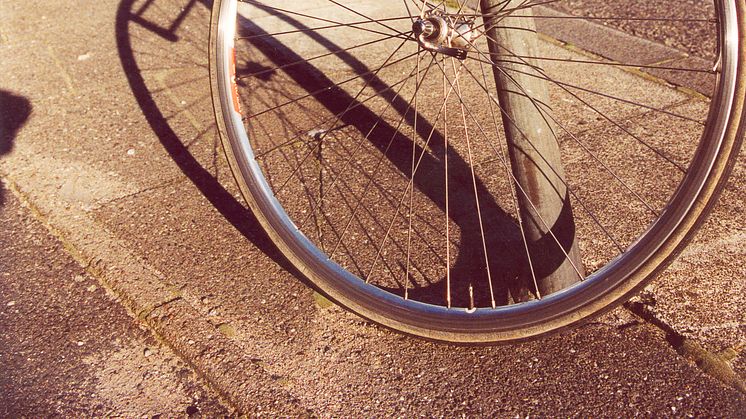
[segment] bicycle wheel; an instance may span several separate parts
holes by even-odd
[[[683,9],[680,2],[629,0],[613,6],[599,0],[567,1],[493,1],[485,14],[477,1],[404,0],[343,2],[332,0],[308,0],[303,2],[214,0],[210,44],[210,70],[216,121],[228,159],[245,199],[276,245],[321,292],[351,311],[390,328],[435,340],[478,343],[513,341],[552,332],[601,313],[628,299],[666,266],[687,243],[710,210],[734,162],[743,133],[744,0],[698,1]],[[526,208],[542,205],[530,199],[530,180],[518,179],[519,152],[505,134],[526,107],[506,110],[505,93],[525,97],[549,129],[556,148],[553,156],[529,153],[534,160],[557,160],[554,186],[567,205],[559,216],[570,217],[570,235],[555,228],[558,219],[528,219]],[[561,289],[542,293],[541,280],[572,258],[573,281]],[[535,51],[514,53],[519,46],[497,38],[495,30],[532,33]],[[545,226],[543,238],[527,234],[531,222]],[[542,83],[521,84],[530,77]]]

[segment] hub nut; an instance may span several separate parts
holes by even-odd
[[[470,25],[466,22],[447,19],[442,16],[436,15],[423,19],[416,20],[413,24],[412,30],[421,46],[425,49],[462,59],[466,57],[467,52],[470,47],[473,33]]]

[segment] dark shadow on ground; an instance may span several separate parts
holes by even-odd
[[[26,98],[5,90],[0,90],[0,157],[9,153],[13,147],[15,138],[19,130],[23,127],[30,115],[32,110],[32,105]],[[0,206],[4,205],[4,187],[0,182]]]
[[[284,268],[299,278],[304,278],[285,258],[265,233],[251,211],[238,201],[220,183],[191,153],[169,124],[168,119],[159,108],[147,85],[139,67],[129,30],[131,24],[139,25],[172,42],[180,41],[176,33],[183,20],[194,7],[211,7],[212,2],[208,0],[192,0],[176,14],[171,25],[164,27],[148,21],[141,16],[150,6],[156,6],[154,0],[148,0],[135,9],[136,0],[123,0],[119,5],[116,17],[115,28],[119,57],[131,89],[148,123],[172,159],[206,199],[245,237]],[[207,88],[208,79],[204,79]]]

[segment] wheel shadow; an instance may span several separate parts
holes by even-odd
[[[29,100],[24,97],[5,90],[0,89],[0,120],[0,157],[11,152],[13,148],[15,139],[19,131],[23,127],[30,116],[32,111],[32,106]],[[4,196],[5,192],[3,184],[0,182],[0,206],[4,205],[5,200]]]
[[[145,13],[151,8],[161,7],[155,0],[147,0],[143,2],[136,0],[123,0],[118,7],[115,22],[115,31],[119,58],[131,90],[148,124],[159,140],[164,149],[181,171],[220,214],[238,231],[264,253],[285,269],[301,280],[307,281],[282,254],[265,233],[251,211],[240,202],[221,184],[216,175],[191,152],[188,144],[181,139],[169,122],[169,116],[163,113],[144,77],[138,61],[130,32],[130,25],[138,25],[170,42],[185,41],[176,34],[185,19],[196,7],[203,7],[209,10],[212,5],[212,0],[188,0],[177,15],[169,22],[154,22],[144,17]],[[188,41],[198,45],[199,40],[191,39]],[[205,79],[205,86],[209,86],[209,81]],[[205,56],[207,43],[204,39]]]

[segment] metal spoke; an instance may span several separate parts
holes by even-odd
[[[444,156],[445,178],[444,192],[445,198],[445,225],[446,239],[445,243],[446,247],[446,299],[447,307],[451,308],[452,303],[451,294],[451,277],[450,248],[451,244],[450,239],[449,195],[449,177],[448,154],[449,148],[448,117],[447,96],[446,98],[447,84],[447,75],[444,68],[440,68],[443,72],[443,87],[444,109],[443,129],[444,135]],[[445,55],[443,61],[445,66]]]
[[[655,216],[659,216],[658,212],[646,201],[613,171],[597,156],[571,132],[555,119],[551,114],[547,113],[543,106],[535,101],[527,91],[509,74],[502,68],[490,60],[493,67],[505,75],[533,104],[545,120],[548,117],[565,131],[589,154],[607,171],[632,194]],[[597,109],[567,89],[563,89],[567,92],[607,120],[626,132],[635,139],[645,144],[643,141]],[[498,43],[498,47],[504,50],[510,54],[513,54],[506,48]],[[538,70],[546,77],[548,77],[539,68]],[[477,50],[482,56],[486,55]],[[553,81],[550,77],[548,81]]]
[[[412,179],[412,182],[408,188],[410,196],[408,220],[407,239],[407,245],[406,268],[404,283],[405,285],[404,296],[405,300],[409,297],[408,293],[410,280],[411,259],[412,228],[414,207],[414,178],[416,147],[417,125],[419,113],[418,102],[418,98],[415,94],[414,101],[414,120],[412,130],[412,153],[410,179]],[[418,75],[419,73],[419,60],[418,62]],[[435,60],[435,55],[430,63]],[[419,85],[419,80],[417,82]]]
[[[574,19],[594,21],[598,20],[603,21],[631,21],[654,22],[675,22],[698,23],[717,23],[717,20],[711,19],[681,18],[673,18],[655,17],[649,18],[627,17],[607,17],[585,16],[567,16],[531,15],[530,17],[542,19]],[[524,18],[529,16],[511,15],[512,18]]]
[[[409,6],[408,0],[402,0],[403,2],[408,15],[408,17],[413,23],[415,20],[415,18],[411,11],[410,7]]]
[[[496,309],[496,304],[493,286],[490,266],[484,230],[484,226],[478,192],[476,177],[474,169],[472,149],[469,134],[464,101],[460,101],[461,112],[465,138],[467,146],[468,156],[468,164],[470,169],[479,224],[481,241],[482,243],[487,274],[490,295],[492,307]],[[455,76],[457,97],[462,98],[460,82]],[[452,68],[456,77],[456,66],[453,58],[451,58]]]
[[[574,263],[549,225],[539,213],[535,205],[530,199],[528,194],[511,172],[512,178],[521,192],[526,198],[529,204],[539,220],[554,240],[566,258],[570,263],[580,279],[583,281],[584,277],[579,268]],[[470,115],[477,125],[486,141],[488,141],[488,137],[484,131],[476,116],[469,112]],[[463,97],[458,99],[463,103]],[[505,114],[504,110],[500,110]],[[467,72],[471,73],[468,69]]]
[[[716,74],[716,72],[711,69],[686,68],[666,66],[641,64],[637,63],[622,63],[611,61],[597,61],[589,60],[567,59],[549,57],[535,56],[530,56],[514,55],[514,57],[523,60],[530,60],[547,61],[573,63],[595,65],[603,65],[615,67],[624,67],[663,70],[679,71],[710,74]],[[492,58],[494,62],[502,63],[521,64],[525,64],[521,61],[517,62],[497,59]],[[488,51],[487,55],[492,55]]]

